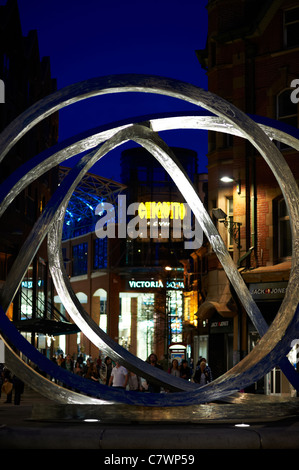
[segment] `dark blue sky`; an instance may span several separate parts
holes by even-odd
[[[18,0],[23,35],[27,35],[32,28],[37,30],[41,57],[50,56],[52,76],[56,78],[58,89],[63,87],[92,77],[126,73],[138,73],[163,76],[185,81],[206,89],[207,85],[207,78],[197,59],[195,50],[205,48],[207,29],[207,12],[205,6],[208,0],[153,0],[147,3],[135,0],[84,0]],[[60,112],[60,122],[59,139],[63,140],[84,130],[125,118],[160,112],[179,111],[187,111],[192,109],[191,105],[170,98],[138,93],[134,94],[109,95],[71,106]],[[168,144],[190,148],[197,151],[199,156],[199,172],[206,172],[207,133],[203,131],[181,131],[161,134]],[[119,148],[94,167],[91,171],[119,181],[119,155],[121,150]]]

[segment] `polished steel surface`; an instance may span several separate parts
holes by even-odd
[[[39,404],[33,405],[31,419],[37,421],[58,422],[82,422],[86,420],[97,420],[102,424],[107,423],[124,425],[132,423],[153,424],[162,423],[167,424],[171,423],[176,424],[235,423],[255,423],[276,421],[293,416],[298,416],[299,410],[299,400],[295,398],[241,394],[240,398],[230,403],[207,403],[196,405],[169,407],[152,407],[116,404],[112,406],[102,405],[98,406],[90,405],[78,406],[73,404],[67,405],[57,405],[53,403],[46,406]]]
[[[0,295],[2,308],[6,311],[23,277],[41,242],[49,231],[48,241],[51,272],[58,293],[63,299],[68,312],[84,333],[99,347],[122,362],[128,368],[167,385],[173,390],[185,390],[184,392],[142,397],[116,393],[113,400],[127,403],[133,401],[138,404],[173,406],[189,403],[200,403],[226,396],[252,383],[279,364],[291,382],[297,384],[294,370],[285,357],[291,347],[291,340],[298,336],[298,245],[298,189],[294,178],[281,154],[270,139],[285,140],[298,150],[298,138],[267,125],[258,125],[251,119],[225,100],[194,86],[173,80],[138,75],[134,76],[107,77],[90,80],[68,87],[55,93],[33,106],[11,124],[0,136],[0,159],[4,158],[10,148],[34,125],[52,113],[77,101],[101,94],[133,91],[163,94],[191,102],[212,112],[218,116],[176,117],[177,122],[166,120],[151,120],[152,128],[156,130],[159,125],[166,128],[170,126],[215,129],[236,134],[248,139],[258,150],[271,168],[281,188],[289,211],[293,243],[293,264],[286,296],[276,317],[269,329],[232,260],[221,238],[187,177],[172,153],[158,135],[146,127],[129,123],[82,139],[56,151],[43,153],[32,161],[30,172],[27,165],[17,171],[0,189],[2,200],[1,208],[3,212],[20,190],[52,166],[77,153],[79,149],[95,148],[92,152],[84,157],[65,179],[52,198],[25,243],[9,275]],[[127,140],[135,141],[146,148],[158,159],[174,180],[206,234],[239,298],[262,338],[257,347],[243,360],[220,378],[200,389],[194,390],[194,384],[174,382],[167,374],[151,370],[149,366],[117,345],[94,324],[78,302],[66,278],[60,256],[60,243],[59,236],[67,203],[75,186],[96,161],[111,150]],[[34,382],[38,391],[40,377],[34,377]],[[40,360],[28,347],[26,352]],[[7,333],[3,320],[2,330]],[[106,399],[108,392],[102,391]],[[23,365],[20,360],[20,370]],[[14,333],[14,340],[18,333]]]

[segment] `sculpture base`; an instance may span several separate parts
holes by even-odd
[[[109,424],[132,424],[138,423],[142,424],[173,423],[183,424],[226,423],[254,423],[274,421],[299,415],[299,398],[244,394],[237,394],[232,397],[228,397],[228,402],[219,402],[188,406],[168,407],[151,407],[116,404],[106,405],[101,404],[97,405],[57,404],[50,404],[46,407],[42,404],[33,404],[31,420],[53,422],[80,422],[88,420],[93,420]]]

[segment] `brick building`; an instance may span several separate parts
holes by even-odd
[[[49,57],[40,57],[37,31],[30,31],[26,37],[22,33],[17,0],[8,0],[5,5],[0,5],[0,77],[4,85],[4,98],[0,105],[0,132],[23,112],[40,99],[56,91],[56,80],[52,78]],[[43,241],[31,263],[8,311],[8,315],[15,325],[30,342],[44,352],[47,350],[46,337],[78,330],[69,321],[63,322],[62,316],[56,317],[53,301],[53,286],[48,270],[46,242]],[[58,170],[56,166],[30,184],[17,196],[2,216],[0,235],[0,287],[4,282],[23,244],[56,188],[58,183]],[[58,141],[58,112],[53,114],[30,130],[9,152],[1,163],[0,176],[0,184],[30,159]]]
[[[298,2],[290,0],[274,0],[262,2],[251,0],[209,0],[208,5],[208,32],[206,49],[197,51],[198,60],[207,72],[209,90],[235,105],[245,113],[275,119],[298,128],[298,103],[291,101],[292,81],[299,77],[299,11]],[[222,133],[209,132],[208,170],[209,176],[209,210],[243,277],[267,322],[271,322],[279,308],[289,276],[291,263],[291,238],[287,211],[280,188],[267,164],[250,143],[241,138]],[[240,305],[215,254],[207,249],[204,255],[201,249],[198,258],[206,257],[207,271],[202,293],[203,301],[198,310],[198,340],[202,355],[208,355],[209,362],[217,378],[250,351],[260,337]],[[299,173],[296,151],[281,144],[277,143],[287,163],[298,181]],[[278,369],[272,376],[277,378],[276,383],[269,378],[270,388],[265,391],[288,392],[289,388]],[[215,209],[220,209],[226,214],[219,218]],[[264,389],[264,383],[256,384],[255,389]]]

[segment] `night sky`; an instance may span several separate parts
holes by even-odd
[[[23,35],[26,36],[30,30],[36,29],[38,34],[40,57],[50,56],[52,77],[57,79],[57,89],[86,79],[113,74],[138,73],[163,76],[188,82],[203,88],[207,89],[207,78],[197,59],[195,50],[205,48],[207,29],[207,11],[205,7],[207,0],[153,0],[149,2],[142,2],[135,0],[122,1],[84,0],[18,0]],[[151,94],[129,93],[101,97],[68,107],[60,112],[59,141],[85,130],[126,118],[161,112],[178,111],[189,111],[195,108],[188,104],[174,99]],[[160,133],[168,145],[186,147],[199,152],[199,172],[206,172],[207,133],[203,131],[187,131]],[[119,181],[119,153],[128,146],[117,149],[92,168],[91,172]]]

